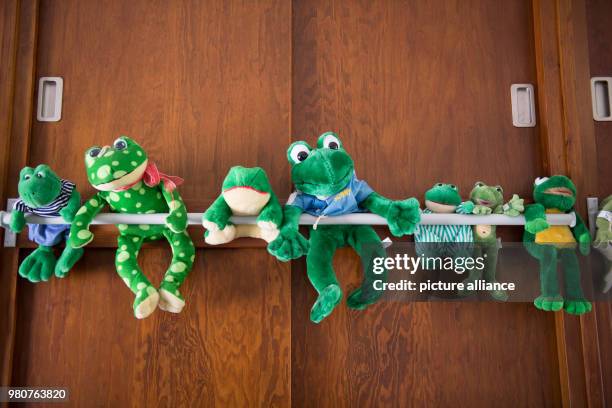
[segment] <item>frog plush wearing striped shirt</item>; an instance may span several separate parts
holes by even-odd
[[[585,298],[581,288],[579,267],[575,247],[577,243],[583,255],[589,253],[591,240],[589,232],[579,215],[576,212],[576,225],[572,227],[566,225],[550,226],[546,220],[546,214],[568,213],[574,210],[576,198],[576,188],[574,184],[568,177],[561,175],[555,175],[550,177],[536,178],[534,185],[533,197],[536,203],[526,206],[525,211],[525,217],[526,221],[523,241],[529,253],[540,261],[540,272],[541,295],[535,299],[534,304],[539,309],[547,311],[556,311],[562,308],[569,314],[582,314],[591,310],[592,306]],[[560,293],[557,275],[557,267],[559,263],[564,272],[565,298]]]
[[[58,262],[54,256],[53,247],[65,241],[68,235],[69,224],[73,219],[80,205],[80,196],[74,183],[60,178],[47,165],[41,164],[35,168],[25,167],[20,172],[18,188],[20,198],[14,205],[11,215],[10,227],[13,232],[18,233],[22,231],[26,223],[25,214],[32,214],[44,217],[54,217],[61,216],[67,224],[28,224],[29,234],[29,239],[37,244],[38,248],[23,261],[19,268],[19,275],[33,282],[47,281],[53,273],[60,278],[64,277],[72,267],[81,257],[84,251],[66,246]]]
[[[187,210],[175,187],[182,183],[182,179],[160,173],[157,168],[149,159],[144,149],[129,137],[121,136],[110,146],[89,148],[84,156],[88,180],[98,193],[85,202],[77,213],[71,228],[69,242],[73,248],[80,248],[92,241],[94,237],[89,227],[94,218],[107,203],[113,212],[128,214],[142,214],[169,213],[166,219],[165,225],[133,225],[119,224],[118,248],[116,255],[116,268],[119,275],[135,295],[134,314],[137,318],[146,318],[158,307],[167,312],[179,313],[186,304],[178,289],[193,266],[195,250],[193,243],[186,230],[187,224]],[[137,257],[143,242],[158,240],[163,238],[169,242],[173,254],[171,264],[167,271],[159,288],[154,287],[143,273],[138,264]]]
[[[277,238],[269,244],[268,251],[282,260],[293,259],[302,255],[304,249],[298,229],[300,215],[305,212],[316,217],[319,222],[322,218],[358,212],[370,211],[385,218],[393,235],[400,236],[412,233],[420,218],[418,201],[413,198],[400,201],[394,201],[381,196],[372,190],[366,182],[356,179],[353,162],[336,133],[327,132],[318,137],[317,148],[312,148],[304,141],[295,142],[289,146],[287,157],[292,167],[291,176],[297,190],[290,198],[284,210],[284,221]],[[319,295],[310,312],[311,321],[318,323],[330,314],[340,301],[343,295],[332,265],[332,259],[337,248],[352,246],[360,256],[364,265],[364,280],[361,286],[348,296],[347,305],[351,308],[361,310],[379,299],[383,292],[374,290],[372,281],[386,278],[382,275],[373,274],[373,258],[386,256],[380,239],[372,227],[367,225],[314,225],[310,230],[309,247],[306,260],[308,277]]]
[[[416,252],[429,258],[449,256],[453,257],[470,256],[473,246],[473,233],[470,225],[425,225],[419,224],[414,233]],[[423,214],[449,214],[453,213],[464,214],[471,214],[475,206],[474,202],[468,201],[462,202],[457,186],[453,184],[437,183],[425,193],[425,207]]]

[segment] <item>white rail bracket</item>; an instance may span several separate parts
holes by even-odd
[[[596,197],[587,197],[586,199],[587,203],[588,225],[591,238],[594,238],[596,233],[596,218],[599,211],[599,199]]]
[[[0,226],[4,228],[4,247],[11,248],[16,246],[16,234],[11,230],[9,226],[10,222],[10,212],[4,213],[6,212],[0,212],[1,217],[0,218]],[[7,207],[9,210],[12,209],[14,204],[18,199],[14,198],[9,198],[7,201]],[[8,214],[7,218],[4,214]]]

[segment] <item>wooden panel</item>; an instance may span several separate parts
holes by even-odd
[[[286,1],[112,1],[102,2],[72,0],[59,2],[41,1],[37,76],[58,75],[64,78],[63,119],[57,123],[33,123],[29,164],[48,163],[62,176],[74,180],[85,197],[94,191],[86,183],[82,154],[90,145],[110,143],[120,134],[130,135],[142,143],[163,172],[184,176],[188,180],[180,189],[189,209],[202,212],[218,193],[223,178],[231,164],[264,165],[278,194],[284,197],[290,192],[284,148],[290,141],[291,7]],[[17,342],[13,384],[61,384],[71,389],[73,406],[134,406],[142,404],[168,406],[217,406],[290,405],[290,298],[289,265],[275,261],[261,245],[247,241],[233,249],[198,250],[195,268],[183,285],[188,307],[179,317],[159,311],[143,322],[132,316],[132,295],[114,271],[113,251],[91,248],[70,278],[37,285],[20,281]],[[159,243],[142,250],[139,259],[147,274],[157,282],[168,260],[169,248]],[[111,246],[115,231],[97,234],[97,246]],[[203,229],[192,230],[201,248]]]
[[[437,180],[457,183],[465,195],[476,180],[502,184],[507,190],[530,196],[534,177],[541,175],[538,130],[512,127],[509,91],[511,83],[536,82],[530,2],[400,1],[381,2],[351,1],[338,2],[294,1],[293,138],[313,140],[321,131],[336,129],[356,163],[357,174],[381,193],[396,198],[421,195]],[[510,304],[381,303],[364,312],[349,311],[343,303],[319,326],[310,323],[308,315],[316,294],[306,279],[304,262],[300,260],[293,265],[292,326],[293,359],[292,394],[295,406],[447,406],[461,401],[466,404],[513,406],[556,406],[560,404],[553,315],[537,311],[532,305]],[[333,264],[346,294],[360,282],[360,264],[352,250],[339,251]],[[507,229],[508,237],[519,239],[521,229]]]
[[[133,296],[114,272],[114,251],[98,250],[89,252],[67,279],[35,285],[20,279],[19,291],[18,326],[13,385],[60,385],[69,387],[71,406],[289,406],[290,310],[289,275],[286,267],[267,255],[264,249],[229,249],[197,253],[196,267],[183,286],[188,303],[182,314],[177,316],[159,311],[144,321],[133,319],[131,307]],[[169,249],[152,249],[141,252],[141,265],[155,283],[159,281],[171,255]],[[247,271],[244,259],[249,259]]]

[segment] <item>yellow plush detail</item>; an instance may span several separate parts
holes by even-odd
[[[545,244],[558,243],[562,244],[575,243],[576,241],[573,235],[569,226],[550,226],[549,228],[543,231],[536,234],[535,239],[535,243]],[[557,214],[562,212],[556,209],[547,209],[546,212],[548,214]]]

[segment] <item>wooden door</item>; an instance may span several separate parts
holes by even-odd
[[[284,146],[290,142],[290,6],[287,2],[115,1],[41,1],[38,8],[36,76],[61,75],[64,79],[63,117],[59,123],[33,123],[26,163],[50,163],[61,176],[74,180],[85,197],[93,193],[84,174],[83,154],[90,145],[110,143],[123,133],[139,141],[164,173],[182,176],[188,181],[179,189],[189,209],[202,212],[220,192],[220,183],[231,165],[264,166],[269,172],[273,187],[283,198],[289,194]],[[288,405],[290,401],[290,267],[273,259],[257,241],[233,248],[197,250],[195,266],[182,289],[188,303],[181,316],[158,311],[144,322],[134,319],[132,309],[133,296],[114,271],[114,230],[99,229],[95,232],[98,249],[90,249],[68,279],[35,285],[19,280],[17,327],[12,384],[52,384],[69,386],[73,406],[136,406],[140,404],[168,406],[207,406]],[[159,243],[142,250],[139,258],[143,271],[158,283],[171,259],[168,245]],[[201,227],[190,231],[200,248],[203,244]]]
[[[534,177],[553,171],[568,171],[585,182],[594,172],[575,170],[575,141],[587,140],[588,130],[565,145],[577,115],[567,85],[576,73],[568,62],[580,43],[558,40],[577,19],[585,27],[585,2],[536,0],[336,1],[269,0],[261,1],[160,1],[6,0],[4,20],[15,24],[2,29],[2,55],[13,55],[11,87],[0,87],[2,107],[13,97],[12,126],[0,132],[2,170],[9,174],[0,180],[0,194],[14,198],[15,186],[4,187],[2,180],[15,180],[21,166],[47,162],[62,176],[74,180],[85,197],[93,193],[85,178],[82,155],[89,145],[111,142],[122,133],[142,143],[163,172],[187,178],[180,191],[191,212],[202,212],[218,194],[223,177],[231,165],[264,166],[279,197],[284,200],[292,191],[285,151],[292,140],[313,140],[323,131],[336,130],[355,161],[357,173],[378,192],[391,198],[420,197],[435,181],[455,182],[465,195],[476,180],[502,184],[506,191],[529,197]],[[202,228],[189,228],[197,247],[196,265],[183,286],[188,305],[178,317],[159,311],[142,322],[132,318],[132,294],[114,272],[114,228],[96,228],[96,239],[68,278],[34,285],[15,277],[17,261],[33,247],[21,237],[18,250],[1,251],[0,299],[10,312],[0,323],[8,331],[0,337],[0,346],[13,362],[2,362],[12,385],[52,385],[69,387],[72,406],[450,406],[557,406],[571,403],[596,405],[606,383],[597,383],[609,367],[586,338],[611,321],[609,311],[579,319],[539,312],[531,304],[457,303],[380,303],[363,312],[350,311],[343,303],[319,326],[308,321],[315,294],[306,277],[304,259],[284,264],[270,257],[261,241],[245,240],[214,248],[203,245]],[[31,112],[36,78],[47,75],[64,77],[63,119],[57,123],[38,123]],[[516,129],[512,124],[509,89],[512,83],[534,83],[538,91],[538,127]],[[159,281],[170,258],[169,247],[160,243],[147,246],[139,255],[142,268],[154,282]],[[346,294],[361,281],[360,262],[352,250],[342,249],[333,262]],[[520,229],[502,229],[505,240],[520,239]]]

